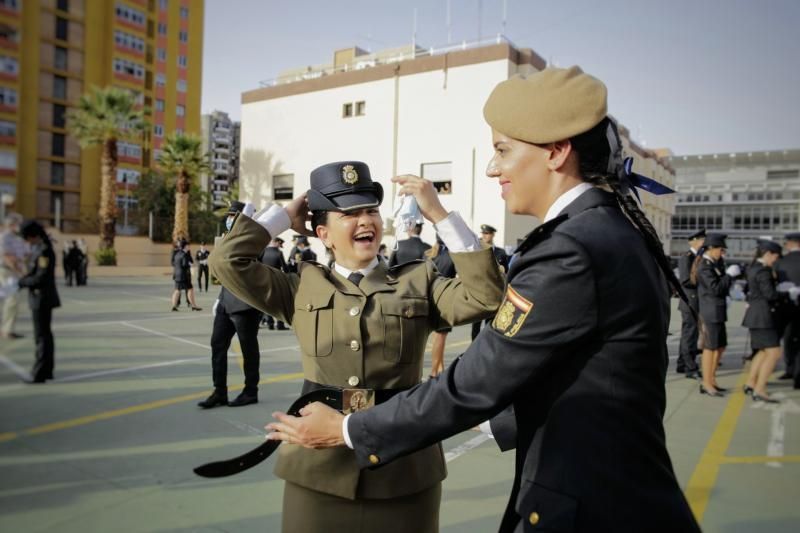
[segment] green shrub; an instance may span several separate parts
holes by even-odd
[[[95,258],[98,265],[103,266],[116,266],[117,260],[116,252],[114,248],[107,248],[103,249],[97,249],[95,252]]]

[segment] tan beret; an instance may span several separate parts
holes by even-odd
[[[601,81],[585,73],[576,65],[567,69],[549,68],[526,76],[518,75],[498,84],[489,97],[484,107],[484,116],[488,124],[497,131],[516,139],[537,144],[547,143],[567,139],[587,131],[599,123],[607,114],[607,89]]]

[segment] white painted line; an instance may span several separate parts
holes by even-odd
[[[196,357],[196,358],[176,360],[152,364],[121,368],[95,372],[86,374],[73,375],[53,380],[54,383],[60,383],[83,380],[92,378],[142,370],[146,369],[170,366],[187,363],[207,362],[207,357]]]
[[[465,443],[454,448],[445,453],[445,459],[448,463],[462,455],[479,446],[483,443],[492,438],[488,434],[482,433],[465,442]]]
[[[13,373],[19,377],[23,379],[30,379],[30,375],[28,371],[25,370],[10,359],[4,355],[0,355],[0,363],[7,368]]]
[[[120,321],[119,324],[135,329],[136,329],[155,335],[167,338],[179,342],[202,348],[209,350],[210,348],[209,344],[203,344],[164,333],[141,326],[125,321]]]
[[[136,292],[115,290],[114,292],[117,294],[124,294],[141,298],[146,298],[153,299],[161,301],[166,301],[171,303],[172,301],[171,297],[163,297],[153,296]],[[185,299],[181,298],[182,302]]]

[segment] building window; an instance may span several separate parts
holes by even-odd
[[[53,76],[53,98],[63,100],[67,100],[67,79],[62,76]]]
[[[176,88],[178,92],[186,92],[187,88],[187,84],[186,81],[187,80],[179,79],[176,84]]]
[[[155,125],[153,130],[156,137],[163,137],[164,133],[164,130],[162,125]]]
[[[17,107],[17,94],[15,90],[10,88],[4,87],[0,87],[0,106]]]
[[[184,133],[184,129],[182,128],[175,128],[174,132],[176,136],[177,135],[183,135]]]
[[[181,67],[186,68],[187,64],[187,57],[183,55],[179,55],[178,58],[178,63],[179,67]]]
[[[115,43],[120,46],[126,48],[140,52],[145,52],[145,44],[144,40],[140,38],[122,31],[117,30],[115,33]]]
[[[18,62],[15,58],[4,56],[0,56],[0,73],[6,74],[17,75],[19,70]]]
[[[166,49],[162,48],[158,48],[157,51],[157,57],[158,61],[164,62],[166,61],[167,53]]]
[[[6,151],[0,151],[0,169],[11,170],[15,171],[17,167],[16,158],[16,152]]]
[[[160,10],[165,11],[168,9],[168,0],[159,0],[159,4]]]
[[[56,16],[55,23],[55,38],[64,41],[68,41],[68,21],[65,19]]]
[[[122,141],[118,143],[118,153],[120,156],[125,157],[136,159],[140,159],[142,154],[142,148],[137,144]]]
[[[162,99],[156,99],[155,104],[155,110],[159,112],[163,112],[165,108],[165,101]]]
[[[0,0],[0,7],[13,11],[19,11],[19,0]]]
[[[69,10],[69,1],[67,0],[57,0],[56,4],[56,8],[61,11],[66,12],[70,11]]]
[[[180,10],[180,17],[184,19],[188,19],[189,13],[188,8],[186,7],[181,7]]]
[[[16,137],[16,125],[14,122],[4,121],[0,121],[0,137]]]
[[[156,76],[156,85],[160,86],[164,86],[166,82],[165,81],[165,74],[161,73],[157,73]]]
[[[63,213],[63,206],[64,208],[63,199],[63,191],[50,191],[50,209],[51,213],[59,212]]]
[[[290,200],[294,198],[293,189],[294,174],[273,175],[273,199],[278,200]]]
[[[359,101],[355,103],[355,112],[356,116],[361,116],[365,115],[366,105],[365,101]]]
[[[137,184],[140,177],[140,172],[133,170],[129,169],[117,168],[117,182],[120,183]]]
[[[179,32],[179,41],[185,43],[189,42],[188,41],[188,31],[183,31],[183,30]]]
[[[56,46],[54,50],[54,68],[58,70],[66,71],[68,68],[68,50],[65,48]]]
[[[345,103],[344,105],[343,103],[342,113],[342,117],[345,118],[352,117],[353,115],[353,104],[351,103]]]
[[[164,23],[158,23],[158,33],[161,35],[166,35],[167,33],[167,25]]]
[[[65,153],[65,135],[58,133],[52,133],[52,142],[51,155],[60,157],[64,157]]]
[[[431,181],[439,194],[452,194],[452,162],[448,161],[446,162],[441,162],[423,163],[421,166],[421,177]]]
[[[63,186],[65,182],[65,167],[64,163],[56,162],[51,162],[51,174],[50,181],[51,185]]]
[[[143,66],[137,63],[121,58],[115,58],[113,64],[115,73],[122,74],[134,77],[138,79],[143,79],[145,76],[145,70]]]
[[[146,18],[143,12],[137,10],[120,3],[116,4],[116,16],[120,19],[126,22],[132,23],[139,26],[145,26]]]
[[[796,169],[792,169],[788,170],[773,170],[767,171],[767,179],[791,179],[800,177],[800,170]]]
[[[52,126],[58,128],[64,128],[66,124],[65,113],[66,115],[66,106],[59,104],[53,104]]]
[[[185,115],[185,106],[181,105],[177,105],[176,110],[176,115],[181,117]]]

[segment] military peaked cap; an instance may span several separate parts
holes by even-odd
[[[327,164],[319,167],[312,171],[310,177],[310,188],[307,194],[309,209],[313,211],[341,211],[346,212],[366,208],[379,206],[383,198],[383,187],[378,183],[372,181],[369,168],[365,163],[357,161],[342,161]]]
[[[757,239],[757,243],[758,249],[778,254],[782,254],[782,246],[776,242],[766,239]]]
[[[727,248],[727,245],[725,240],[727,236],[726,234],[716,233],[711,233],[706,236],[704,244],[706,248],[710,247]]]
[[[705,238],[706,236],[706,230],[707,229],[703,228],[691,234],[687,237],[687,240],[693,240],[699,238]]]
[[[482,233],[495,233],[498,231],[493,226],[486,224],[482,224],[480,227]]]
[[[238,201],[231,201],[230,207],[229,208],[227,212],[227,215],[233,215],[242,211],[243,211],[244,207],[245,207],[245,203]]]
[[[800,232],[793,232],[785,234],[785,238],[786,240],[795,241],[800,241]]]

